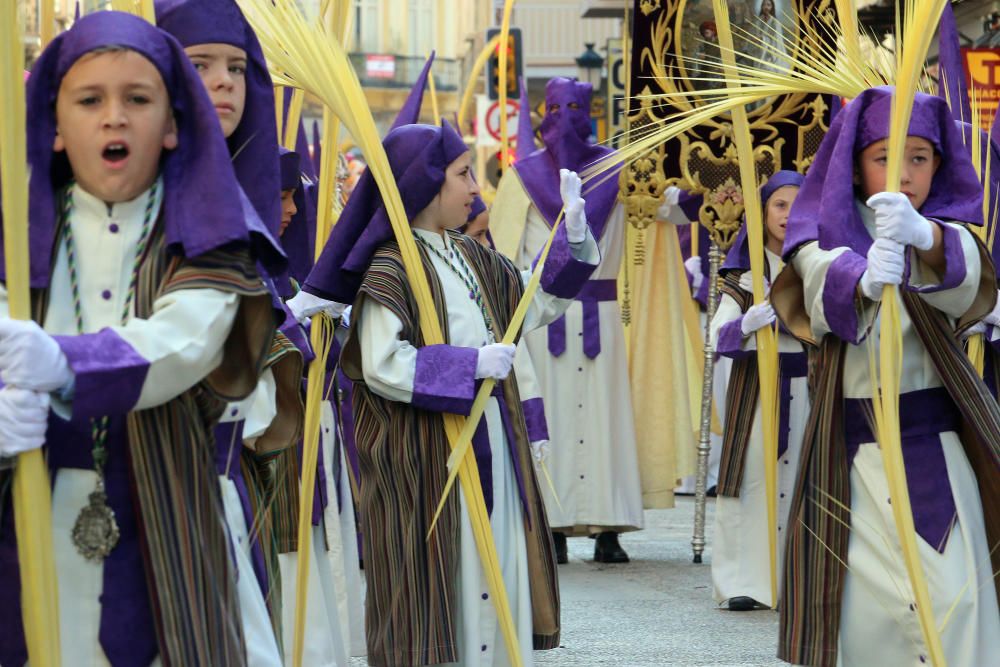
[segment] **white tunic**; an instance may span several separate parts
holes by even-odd
[[[150,364],[135,410],[149,408],[172,400],[208,375],[222,361],[222,348],[238,310],[238,295],[210,289],[178,290],[156,300],[151,318],[134,318],[124,325],[120,324],[150,190],[133,200],[110,206],[74,185],[73,192],[74,209],[69,221],[74,237],[77,271],[85,334],[110,328]],[[99,642],[103,563],[86,560],[73,545],[71,533],[77,517],[97,483],[95,471],[65,468],[58,471],[53,482],[53,534],[59,598],[61,654],[76,667],[103,667],[109,664]],[[44,330],[55,335],[77,335],[65,244],[61,242],[53,268]],[[269,623],[264,627],[254,626],[255,614],[246,612],[256,606],[256,601],[243,605],[244,586],[239,587],[250,664],[278,666],[276,643]],[[7,291],[0,289],[0,315],[7,316]],[[67,417],[72,407],[54,400],[53,409]],[[251,570],[247,565],[248,579],[261,597]],[[155,221],[161,201],[156,201],[152,213]],[[162,200],[163,187],[157,189]]]
[[[761,405],[758,397],[739,497],[735,498],[719,495],[716,502],[712,552],[712,576],[715,601],[720,603],[734,597],[746,596],[773,608],[776,604],[771,599],[770,566],[763,435],[761,429]],[[797,473],[802,438],[809,413],[807,377],[791,378],[788,447],[777,463],[778,540],[776,577],[780,578],[787,519]],[[712,345],[716,348],[721,327],[740,318],[743,313],[734,299],[723,293],[712,326]],[[802,344],[789,335],[778,333],[779,353],[804,353]],[[772,277],[780,271],[780,257],[766,250]],[[743,339],[742,350],[756,351],[756,336],[752,334]]]
[[[526,544],[520,496],[497,400],[491,397],[484,412],[492,453],[493,501],[491,525],[520,648],[522,663],[527,667],[533,664],[532,617]],[[460,659],[457,664],[466,667],[507,666],[510,661],[480,561],[464,495],[456,488],[461,504],[461,518],[458,593],[457,634]],[[370,390],[386,399],[407,403],[412,401],[416,365],[417,349],[401,338],[402,323],[389,309],[369,299],[355,319],[362,352],[362,373]],[[491,341],[479,307],[468,297],[469,290],[444,259],[433,253],[428,253],[442,287],[447,309],[448,334],[451,345],[478,348]],[[529,330],[553,320],[568,303],[538,289],[525,320],[524,329]],[[447,256],[450,238],[415,228],[414,233]],[[589,236],[582,261],[597,262],[597,246]]]
[[[572,534],[591,534],[605,530],[626,531],[640,529],[644,526],[642,497],[624,331],[618,300],[598,302],[601,350],[595,359],[588,358],[583,351],[583,305],[575,300],[566,311],[566,350],[557,358],[548,352],[548,330],[542,329],[527,333],[525,337],[542,390],[552,452],[547,462],[559,500],[554,499],[547,483],[542,482],[542,492],[551,527]],[[601,263],[591,280],[617,280],[624,250],[624,208],[619,204],[612,210],[600,241]],[[551,230],[532,204],[515,264],[527,269],[547,240]]]
[[[844,667],[859,665],[921,666],[929,663],[917,616],[912,609],[913,596],[902,559],[878,444],[861,443],[851,469],[851,530],[848,553],[848,568],[842,603],[839,660]],[[956,432],[939,434],[958,517],[942,554],[918,537],[921,560],[928,582],[935,620],[940,627],[951,609],[951,618],[940,633],[948,665],[994,665],[1000,653],[1000,620],[984,524],[982,504],[974,476]],[[846,249],[821,250],[815,242],[802,247],[792,262],[803,282],[814,335],[817,339],[831,331],[823,305],[823,293],[830,264]],[[920,298],[952,318],[959,318],[972,303],[980,282],[979,254],[970,233],[959,225],[950,225],[959,231],[967,272],[964,281],[955,288],[922,294]],[[905,392],[942,386],[942,382],[905,309],[900,309],[903,346],[900,391]],[[844,365],[844,398],[871,398],[866,341],[859,345],[848,345]],[[939,279],[912,253],[912,285],[934,285]],[[858,322],[861,328],[874,317],[873,336],[878,336],[880,319],[869,301],[864,320]],[[867,208],[861,206],[870,233],[875,231]]]

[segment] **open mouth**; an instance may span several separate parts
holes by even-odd
[[[107,144],[102,152],[102,158],[108,163],[112,165],[118,165],[126,160],[129,155],[129,148],[125,143],[117,142]]]

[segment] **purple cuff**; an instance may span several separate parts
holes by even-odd
[[[585,262],[573,257],[572,250],[566,236],[565,226],[561,225],[557,231],[544,266],[540,282],[541,288],[547,293],[559,298],[570,299],[575,297],[599,265]],[[536,259],[532,266],[538,263]]]
[[[848,250],[835,259],[829,267],[825,278],[822,297],[825,318],[830,329],[836,336],[852,344],[859,344],[863,337],[858,333],[858,286],[862,275],[868,267],[866,258],[852,251]]]
[[[905,253],[905,266],[904,283],[908,291],[920,293],[931,293],[955,288],[963,282],[967,273],[963,247],[959,230],[947,224],[937,223],[942,231],[942,243],[945,260],[945,272],[938,284],[921,287],[910,286],[911,262],[911,253]]]
[[[74,419],[126,414],[133,409],[138,401],[149,367],[149,362],[109,327],[96,333],[53,337],[62,349],[75,376],[74,396],[72,410]]]
[[[744,337],[742,331],[742,324],[743,316],[725,324],[720,328],[716,348],[717,353],[733,359],[739,359],[744,358],[754,353],[752,350],[746,350],[742,349]]]
[[[295,319],[287,305],[283,303],[282,305],[286,313],[286,318],[278,329],[302,354],[304,359],[304,363],[308,364],[315,359],[315,354],[310,343],[308,330]]]
[[[537,442],[550,439],[547,427],[547,423],[544,411],[544,406],[543,399],[539,397],[522,401],[522,407],[526,423],[529,442]]]
[[[475,375],[478,359],[478,349],[441,344],[426,346],[418,349],[413,390],[411,403],[417,408],[430,411],[469,415],[475,396],[476,388]]]

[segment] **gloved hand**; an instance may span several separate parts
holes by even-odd
[[[550,444],[548,440],[542,440],[538,441],[530,442],[531,452],[536,463],[540,464],[549,458],[550,450]]]
[[[702,272],[702,268],[701,257],[696,255],[691,257],[684,261],[684,266],[689,275],[693,278],[691,286],[692,293],[698,293],[704,280],[704,276]]]
[[[7,385],[42,392],[51,392],[68,388],[74,380],[74,375],[69,366],[65,355],[55,340],[33,321],[21,321],[4,318],[0,320],[0,379]]]
[[[677,225],[684,225],[691,224],[692,221],[687,219],[684,215],[680,215],[674,214],[674,208],[678,205],[680,196],[683,191],[679,188],[675,186],[668,186],[664,192],[664,203],[659,206],[657,213],[657,219]]]
[[[751,293],[753,292],[752,275],[749,271],[744,271],[739,278],[739,287],[745,291]],[[768,298],[771,286],[769,281],[765,276],[764,281],[764,298]]]
[[[875,211],[876,221],[877,237],[890,239],[902,245],[911,245],[921,250],[929,250],[933,245],[933,223],[922,216],[914,209],[908,197],[904,193],[883,192],[874,195],[867,200],[866,204]]]
[[[348,305],[344,310],[341,315],[341,325],[346,328],[350,327],[351,320],[352,306]]]
[[[860,286],[863,294],[870,300],[877,301],[881,299],[883,288],[887,285],[901,285],[905,264],[903,253],[905,247],[898,242],[885,238],[877,238],[869,249],[867,256],[868,265],[860,280]]]
[[[965,340],[977,334],[985,334],[987,331],[987,324],[983,321],[979,321],[961,332],[961,340]]]
[[[991,312],[984,317],[983,322],[993,326],[1000,326],[1000,291],[998,291],[998,301]]]
[[[500,343],[496,343],[483,346],[479,349],[475,377],[477,379],[491,378],[497,380],[504,380],[512,370],[516,346]]]
[[[320,313],[326,314],[332,318],[340,317],[347,305],[333,301],[327,300],[302,290],[286,303],[298,322],[302,323],[308,318]]]
[[[42,393],[10,386],[0,389],[0,456],[12,457],[41,447],[45,442],[50,402],[49,393]]]
[[[752,306],[744,314],[741,321],[741,332],[745,337],[750,335],[763,327],[771,325],[776,320],[776,315],[770,303],[766,301]]]
[[[567,240],[571,243],[581,243],[586,240],[587,224],[585,209],[585,201],[581,196],[582,182],[576,173],[566,169],[560,169],[560,192],[564,208],[564,218],[567,235]]]

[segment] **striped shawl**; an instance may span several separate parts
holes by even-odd
[[[370,664],[380,667],[402,667],[458,661],[456,626],[457,594],[455,573],[459,570],[460,506],[457,488],[450,495],[430,540],[426,536],[447,477],[446,459],[450,451],[440,415],[379,397],[363,383],[360,343],[352,332],[342,358],[344,370],[354,382],[353,403],[362,482],[359,500],[360,519],[365,541],[367,584],[366,626]],[[530,516],[524,516],[533,617],[533,641],[536,649],[557,648],[559,637],[559,597],[551,537],[534,470],[516,381],[513,375],[501,383],[515,433],[518,461],[525,483]],[[418,322],[418,310],[395,242],[387,242],[376,252],[354,307],[359,311],[370,299],[390,309],[403,323],[402,337],[418,348],[424,344]],[[499,341],[524,291],[520,275],[507,259],[454,232],[451,237],[477,275]],[[446,308],[441,285],[425,250],[418,245],[443,332],[447,335]]]
[[[756,355],[749,355],[742,358],[733,360],[726,394],[724,427],[717,489],[718,495],[728,497],[739,497],[759,393],[759,375]],[[722,292],[733,298],[744,313],[753,303],[752,295],[739,287],[739,276],[742,272],[733,271],[726,274],[721,285]]]

